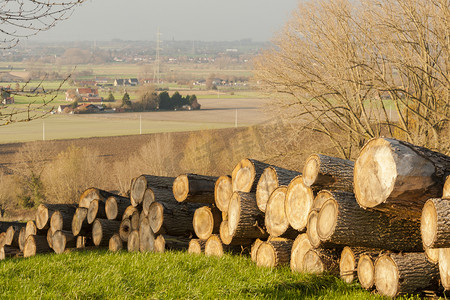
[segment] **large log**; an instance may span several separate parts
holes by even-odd
[[[252,244],[254,240],[255,239],[243,238],[238,238],[233,236],[229,234],[228,222],[227,220],[223,220],[220,225],[220,238],[222,242],[226,245],[235,245],[248,246]]]
[[[116,195],[115,195],[108,197],[105,202],[105,211],[107,219],[114,220],[121,220],[124,213],[127,207],[131,205],[130,199],[128,198]]]
[[[35,220],[36,226],[38,229],[45,230],[49,228],[50,226],[50,219],[54,212],[59,211],[66,212],[71,215],[75,214],[76,206],[72,204],[47,204],[41,203],[38,207],[35,214]]]
[[[422,211],[421,224],[421,233],[424,246],[430,248],[450,248],[450,199],[430,198],[425,204]]]
[[[52,246],[51,248],[56,252],[54,253],[60,254],[64,252],[66,248],[76,248],[77,244],[77,240],[75,236],[69,231],[59,231],[61,230],[54,232],[52,235]]]
[[[341,245],[382,249],[397,251],[423,251],[420,233],[420,225],[418,221],[407,219],[399,219],[393,218],[388,214],[378,211],[374,211],[366,210],[358,206],[353,194],[347,192],[331,191],[322,191],[319,193],[328,193],[331,197],[322,206],[319,213],[317,221],[317,231],[321,241],[326,241]]]
[[[113,235],[119,231],[120,223],[119,221],[114,220],[100,219],[96,219],[92,225],[92,239],[95,246],[100,247],[109,247],[109,240]]]
[[[103,200],[96,199],[92,200],[89,206],[87,216],[87,220],[88,224],[92,224],[96,218],[105,219],[107,219],[106,212],[105,204],[106,200]]]
[[[314,154],[309,156],[305,163],[303,170],[303,180],[305,185],[312,188],[316,193],[323,189],[332,190],[340,190],[349,192],[353,192],[353,172],[355,163],[352,161],[320,154]]]
[[[405,217],[420,218],[425,201],[430,198],[438,198],[442,196],[444,182],[446,177],[450,172],[450,157],[434,151],[398,140],[385,138],[375,138],[365,144],[355,164],[354,173],[355,195],[358,202],[363,208],[372,208]]]
[[[91,234],[90,233],[92,228],[91,224],[88,224],[87,219],[87,215],[88,209],[79,207],[80,208],[77,208],[73,216],[72,221],[72,232],[74,236],[82,235],[86,236]]]
[[[291,252],[290,267],[293,272],[300,272],[300,273],[304,271],[304,268],[303,263],[305,254],[311,249],[312,249],[312,246],[308,238],[307,234],[304,233],[297,236],[292,246]]]
[[[75,207],[70,208],[72,209],[68,209],[64,211],[55,211],[52,215],[50,221],[50,227],[54,233],[55,232],[60,230],[71,231],[72,227],[73,217],[76,211]]]
[[[149,218],[145,217],[141,219],[139,226],[139,248],[140,252],[147,252],[154,251],[155,243],[155,236],[151,228]]]
[[[149,188],[153,189],[158,188],[166,189],[171,191],[173,183],[175,179],[174,177],[159,176],[151,175],[144,175],[146,174],[140,176],[133,180],[130,189],[130,198],[131,204],[135,207],[139,206],[142,203],[145,191]]]
[[[304,272],[314,274],[321,274],[325,272],[330,273],[335,275],[339,274],[339,255],[337,251],[330,249],[310,249],[305,253],[303,261],[303,268]]]
[[[264,213],[260,211],[258,207],[257,207],[255,194],[251,193],[238,192],[234,192],[229,204],[228,217],[228,227],[230,235],[237,238],[249,238],[253,239],[260,238],[266,238],[269,236],[264,225]]]
[[[194,231],[198,238],[206,240],[213,234],[220,234],[220,225],[222,221],[222,214],[220,210],[214,207],[203,206],[195,210],[193,218],[193,225]]]
[[[291,227],[287,218],[285,211],[285,202],[286,198],[287,186],[279,186],[271,194],[266,206],[265,213],[265,226],[268,233],[273,237],[283,237],[285,238],[294,239],[298,236],[299,232]]]
[[[370,253],[363,253],[359,258],[357,268],[357,272],[358,280],[363,288],[367,290],[371,290],[374,286],[375,282],[375,269],[374,262],[378,255],[374,255]]]
[[[109,241],[109,245],[108,247],[109,251],[113,252],[117,252],[123,249],[123,243],[118,233],[116,233],[111,237]]]
[[[264,242],[260,245],[257,251],[257,256],[256,260],[257,266],[264,267],[276,267],[282,265],[286,265],[290,263],[290,259],[293,242],[294,241],[286,239],[284,240],[270,241]]]
[[[256,199],[258,207],[261,211],[265,212],[267,203],[269,200],[270,196],[275,189],[282,185],[287,186],[293,178],[302,174],[296,171],[289,170],[274,166],[268,166],[263,172],[257,184],[256,193]]]
[[[339,265],[339,274],[341,279],[347,283],[352,283],[357,277],[357,268],[358,262],[360,258],[364,253],[366,255],[371,254],[375,254],[379,252],[372,249],[357,247],[351,247],[345,246],[340,254]]]
[[[187,250],[189,247],[190,238],[172,236],[166,235],[160,235],[155,239],[155,243],[154,246],[155,252],[162,253],[164,253],[166,249],[167,250]]]
[[[265,168],[269,167],[271,165],[252,159],[243,159],[236,165],[232,172],[232,188],[233,192],[251,192],[255,193],[257,186],[259,180]]]
[[[78,207],[82,207],[88,209],[91,201],[95,199],[104,200],[111,196],[114,196],[114,194],[97,188],[92,187],[87,189],[80,195],[80,197]]]
[[[439,276],[439,271],[437,265],[433,264],[428,261],[423,253],[411,253],[395,254],[394,253],[381,255],[375,262],[375,285],[379,293],[384,296],[391,297],[395,297],[404,294],[409,294],[422,291],[426,289],[436,290],[438,288]]]
[[[314,195],[312,189],[303,184],[303,179],[301,175],[299,175],[291,180],[288,186],[286,193],[285,208],[287,220],[292,228],[300,232],[305,232],[307,223],[309,213],[313,204],[314,199]]]
[[[187,173],[179,176],[174,180],[173,185],[173,192],[175,199],[179,202],[204,203],[207,204],[214,204],[215,200],[214,195],[215,184],[218,178],[219,177],[200,175]]]
[[[35,254],[47,253],[52,251],[47,242],[47,240],[46,236],[31,235],[27,237],[27,238],[24,245],[23,252],[24,257],[29,257],[37,255]]]
[[[139,231],[135,230],[131,232],[130,233],[128,238],[127,247],[128,252],[139,252],[140,250],[140,244],[139,235]]]
[[[188,252],[190,254],[200,254],[204,253],[205,246],[206,242],[205,240],[196,239],[192,239],[189,241]]]
[[[227,212],[228,208],[229,202],[233,193],[232,182],[231,176],[226,175],[224,176],[220,176],[217,180],[215,184],[214,194],[215,204],[219,210],[223,212]]]

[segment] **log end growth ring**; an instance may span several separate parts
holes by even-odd
[[[422,211],[421,222],[421,227],[422,241],[426,247],[431,247],[435,241],[437,233],[437,215],[436,208],[431,198],[425,204]]]
[[[36,218],[35,223],[36,221],[36,227],[39,229],[43,229],[47,223],[49,219],[48,213],[48,209],[47,208],[44,204],[40,204],[37,209]]]
[[[383,255],[377,259],[375,263],[375,284],[378,291],[382,295],[390,297],[396,297],[398,290],[399,275],[397,266],[393,259],[388,255]]]
[[[308,215],[312,207],[314,199],[314,195],[311,189],[304,184],[303,181],[302,175],[300,175],[291,180],[288,186],[286,193],[285,207],[287,219],[292,228],[299,231],[303,231],[307,224],[308,219]]]
[[[224,253],[222,243],[219,237],[215,235],[213,235],[207,239],[205,246],[205,255],[209,256],[213,256],[222,257]]]
[[[256,199],[258,207],[261,211],[265,212],[267,203],[272,193],[279,185],[277,173],[274,167],[267,167],[264,171],[259,180],[256,191]]]
[[[238,192],[234,192],[232,196],[230,202],[228,212],[228,225],[229,235],[234,236],[238,226],[240,220],[241,208],[240,201],[241,203],[240,195]]]
[[[342,250],[341,255],[339,263],[340,276],[343,281],[350,284],[353,281],[354,277],[354,271],[356,268],[356,259],[354,254],[350,247],[344,247],[343,252]]]
[[[148,220],[150,221],[150,225],[153,232],[156,233],[160,232],[162,226],[164,221],[164,208],[160,203],[156,202],[155,202],[150,205],[148,216]]]
[[[131,205],[136,206],[141,203],[146,189],[147,189],[147,180],[145,176],[141,175],[134,180],[131,187],[130,196]]]
[[[210,208],[206,206],[204,206],[195,210],[194,216],[193,219],[193,227],[196,234],[200,239],[207,239],[211,236],[214,226],[214,218]]]
[[[269,234],[274,237],[277,237],[283,234],[289,227],[289,222],[286,216],[285,209],[285,203],[287,187],[285,186],[281,186],[274,190],[270,197],[266,207],[265,222],[266,227]]]
[[[324,203],[321,208],[317,218],[317,231],[318,235],[321,240],[327,240],[334,232],[336,226],[338,213],[338,205],[334,199],[330,199]]]
[[[232,187],[233,192],[239,191],[244,192],[250,192],[254,181],[256,176],[256,172],[255,167],[251,161],[247,159],[242,159],[236,166],[232,172]]]
[[[175,198],[178,202],[183,202],[187,198],[189,191],[189,181],[187,176],[185,175],[180,175],[174,180],[172,188],[173,190],[173,194]]]
[[[258,247],[256,260],[257,266],[264,267],[275,267],[276,265],[277,258],[276,256],[276,252],[272,244],[268,243],[269,242],[264,242]]]
[[[215,184],[215,188],[214,192],[215,196],[215,203],[217,207],[217,208],[223,212],[227,212],[230,199],[232,195],[232,182],[231,177],[227,176],[220,176],[217,180]]]
[[[375,271],[373,262],[372,258],[368,255],[364,254],[360,256],[358,263],[357,269],[358,279],[362,287],[366,289],[370,289],[374,284],[374,271]]]
[[[315,154],[309,156],[305,163],[303,170],[303,181],[305,185],[309,187],[314,184],[316,180],[319,173],[320,167],[320,161],[319,157]]]

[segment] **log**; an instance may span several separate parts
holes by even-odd
[[[6,232],[2,232],[1,234],[0,232],[0,247],[3,247],[5,244]]]
[[[141,217],[141,215],[138,210],[137,210],[133,212],[133,213],[130,217],[131,231],[135,230],[139,230],[140,223]]]
[[[23,253],[24,257],[29,257],[37,255],[35,254],[47,253],[52,251],[47,242],[47,240],[46,236],[36,235],[31,235],[29,236],[28,236],[25,242],[23,249]]]
[[[61,230],[67,231],[71,231],[72,229],[72,224],[74,215],[76,211],[76,207],[73,207],[73,210],[61,211],[55,211],[52,215],[50,221],[50,227],[54,233],[55,232]]]
[[[20,229],[25,227],[26,225],[27,224],[23,223],[20,225],[13,225],[9,226],[6,232],[4,240],[4,244],[8,246],[13,246],[11,247],[19,248],[19,237]]]
[[[94,245],[98,247],[109,246],[109,240],[113,235],[119,231],[120,223],[119,221],[113,220],[100,219],[96,219],[92,225],[92,238]]]
[[[302,174],[296,171],[289,170],[274,166],[268,166],[263,172],[257,184],[256,193],[256,199],[258,207],[262,212],[265,212],[267,203],[273,191],[281,185],[286,186],[290,183],[293,178]]]
[[[200,254],[204,253],[206,241],[205,240],[195,239],[191,239],[189,243],[188,249],[188,253],[191,254]]]
[[[82,235],[86,236],[91,234],[90,233],[92,229],[92,225],[87,223],[87,217],[88,209],[79,207],[80,208],[77,208],[73,216],[72,221],[72,232],[74,236]]]
[[[8,257],[15,257],[19,256],[21,252],[19,248],[14,247],[7,245],[2,246],[4,247],[0,247],[0,260],[3,260]]]
[[[321,274],[326,272],[335,275],[339,275],[339,257],[338,253],[334,250],[330,249],[310,249],[305,253],[303,263],[304,272],[314,274]]]
[[[9,227],[12,226],[19,226],[18,229],[19,231],[21,227],[26,226],[26,223],[16,221],[14,222],[0,221],[0,232],[6,232]]]
[[[87,249],[95,247],[91,237],[82,236],[78,235],[76,241],[76,248],[79,249]]]
[[[252,244],[254,240],[255,239],[242,238],[238,238],[230,235],[229,232],[228,226],[228,222],[229,221],[225,220],[221,222],[220,227],[220,238],[222,242],[226,245],[235,245],[248,246]]]
[[[51,248],[56,252],[54,253],[60,254],[64,253],[65,249],[68,248],[76,248],[77,244],[77,240],[75,236],[69,231],[60,231],[60,230],[53,233],[51,238],[52,242],[52,246]]]
[[[375,262],[375,285],[379,293],[384,296],[391,297],[395,297],[404,294],[409,294],[422,291],[426,289],[436,290],[438,288],[439,276],[439,271],[437,265],[430,263],[425,257],[424,253],[410,253],[396,254],[392,253],[381,255]]]
[[[133,213],[138,212],[140,211],[135,207],[134,208],[131,204],[130,206],[128,206],[122,216],[122,220],[129,218],[130,219],[133,214]]]
[[[442,197],[446,199],[450,199],[450,175],[448,175],[445,182],[443,189],[443,195]]]
[[[167,250],[187,250],[189,247],[190,239],[182,237],[178,237],[166,235],[159,235],[155,240],[155,245],[154,243],[155,252],[162,253],[164,253],[166,249]]]
[[[365,248],[357,247],[351,247],[345,246],[340,254],[339,265],[339,274],[341,279],[345,282],[351,284],[357,277],[357,268],[358,262],[360,258],[363,254],[367,255],[372,254],[370,255],[375,255],[379,252],[377,250]]]
[[[308,235],[304,233],[299,235],[298,236],[294,241],[291,252],[290,267],[293,272],[298,272],[300,273],[304,271],[304,268],[303,263],[305,254],[311,249],[312,249],[312,246],[308,238]]]
[[[151,228],[149,219],[147,217],[143,217],[141,221],[139,227],[139,248],[140,252],[147,252],[154,251],[155,243],[155,237],[153,232]]]
[[[46,239],[47,237],[47,241],[49,245],[49,247],[53,249],[53,241],[52,236],[53,238],[53,232],[51,228],[49,228],[47,232]]]
[[[426,201],[430,198],[438,198],[442,196],[444,181],[450,170],[450,157],[443,154],[399,140],[384,138],[374,138],[367,142],[361,151],[354,168],[354,190],[357,201],[363,208],[372,208],[400,216],[418,219],[421,217],[422,209]]]
[[[123,243],[121,239],[119,234],[117,233],[110,238],[109,243],[109,251],[113,252],[117,252],[123,249]]]
[[[124,213],[127,207],[131,205],[130,199],[128,198],[116,195],[115,195],[108,197],[105,201],[105,211],[107,219],[114,220],[121,220]]]
[[[26,240],[26,227],[22,227],[19,232],[19,247],[20,251],[24,251],[23,250]]]
[[[439,248],[429,248],[425,246],[424,245],[424,249],[426,257],[430,263],[437,264],[439,261]]]
[[[255,193],[257,186],[259,180],[265,168],[269,167],[271,165],[252,159],[243,159],[236,165],[232,172],[232,192],[250,192]]]
[[[378,255],[374,255],[369,253],[365,253],[360,256],[357,267],[357,272],[358,280],[363,288],[367,290],[369,290],[373,289],[375,282],[375,269],[374,262]]]
[[[193,227],[194,231],[198,238],[206,240],[213,234],[220,234],[220,227],[222,220],[222,214],[220,210],[214,207],[203,206],[195,210],[193,218]]]
[[[427,200],[422,210],[421,223],[421,235],[424,246],[428,248],[450,248],[450,199],[430,198],[432,199]]]
[[[140,250],[140,244],[139,235],[139,231],[136,230],[131,232],[130,233],[128,238],[127,247],[128,252],[139,252]]]
[[[149,188],[144,192],[144,196],[142,202],[142,212],[148,215],[149,209],[151,204],[156,201],[156,196],[154,190],[154,189]],[[169,191],[167,190],[162,190],[167,192]],[[159,193],[158,191],[157,194]]]
[[[321,208],[317,220],[317,229],[318,235],[321,240],[341,245],[382,249],[397,251],[423,251],[419,222],[409,219],[399,219],[393,218],[388,214],[378,211],[366,210],[358,206],[353,194],[346,192],[332,191],[322,191],[319,193],[327,193],[332,197],[324,203]]]
[[[282,265],[288,265],[290,262],[291,251],[293,243],[293,241],[287,239],[283,241],[271,241],[263,242],[259,247],[257,251],[256,260],[257,266],[264,267],[276,267]]]
[[[150,175],[145,175],[145,174],[136,178],[132,183],[130,190],[130,198],[131,204],[135,207],[139,206],[142,203],[145,191],[149,188],[153,189],[154,188],[160,188],[170,190],[172,189],[172,186],[175,179],[174,177],[170,177]]]
[[[260,211],[258,207],[257,207],[255,194],[251,193],[238,192],[234,192],[229,203],[228,218],[228,226],[229,234],[234,237],[239,238],[255,239],[259,238],[266,239],[269,235],[266,231],[264,224],[264,213]]]
[[[180,202],[202,203],[207,204],[214,204],[215,202],[214,196],[215,184],[218,178],[219,177],[201,175],[193,174],[188,173],[188,174],[179,175],[173,182],[173,192],[175,199]]]
[[[301,175],[299,175],[291,180],[288,186],[286,193],[285,207],[286,215],[288,221],[291,227],[299,232],[305,232],[309,213],[313,204],[314,199],[314,195],[312,189],[303,184],[303,179]]]
[[[37,209],[36,212],[35,217],[35,221],[37,229],[43,230],[47,230],[50,226],[50,219],[54,212],[59,211],[66,212],[71,215],[75,214],[76,206],[72,204],[40,204]]]
[[[215,204],[217,208],[223,212],[227,212],[228,208],[229,202],[233,193],[232,182],[231,176],[225,175],[227,176],[220,176],[217,180],[215,184],[214,196],[215,200]]]
[[[343,248],[343,245],[339,245],[329,241],[325,241],[321,240],[318,234],[317,227],[317,222],[319,213],[319,209],[315,209],[311,210],[308,216],[308,222],[306,234],[307,234],[308,238],[313,249],[321,248],[326,249],[333,249],[337,248],[339,249]]]
[[[257,261],[257,252],[259,248],[259,246],[263,243],[265,242],[260,239],[256,239],[253,244],[252,244],[250,253],[251,255],[251,260],[256,263]]]
[[[92,187],[87,189],[80,195],[80,197],[78,207],[82,207],[88,209],[91,201],[95,199],[104,200],[111,196],[115,196],[113,193],[102,190],[97,188]]]
[[[106,200],[103,201],[98,199],[93,199],[95,200],[92,200],[89,206],[87,216],[87,220],[88,224],[92,224],[96,218],[103,219],[107,219],[106,212],[105,204]]]
[[[212,256],[221,257],[223,256],[225,252],[229,252],[237,254],[237,253],[241,253],[241,247],[237,245],[224,245],[220,239],[219,235],[214,234],[209,237],[206,242],[205,245],[204,251],[206,256]]]
[[[277,237],[282,237],[291,239],[295,239],[300,233],[296,230],[291,227],[287,218],[285,211],[285,202],[286,198],[287,186],[279,186],[271,194],[266,206],[265,213],[265,225],[266,229],[270,236]]]
[[[330,156],[319,154],[311,154],[306,161],[303,170],[303,180],[305,185],[312,188],[314,192],[318,192],[323,189],[332,190],[340,190],[349,192],[353,192],[353,174],[355,162],[348,160]]]
[[[124,242],[128,242],[129,235],[131,232],[131,222],[129,218],[126,218],[121,221],[119,228],[119,235],[122,241]]]
[[[450,248],[440,248],[439,251],[439,264],[438,262],[441,283],[445,290],[450,290]]]

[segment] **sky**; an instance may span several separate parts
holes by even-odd
[[[31,40],[54,41],[106,41],[114,39],[131,40],[156,40],[158,26],[162,40],[232,41],[250,38],[254,41],[268,41],[281,29],[297,6],[299,0],[172,0],[87,0],[82,6],[77,7],[70,18],[59,23],[48,31],[40,33]]]

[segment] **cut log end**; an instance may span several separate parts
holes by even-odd
[[[151,204],[149,209],[148,218],[150,222],[151,229],[152,229],[154,233],[159,233],[163,225],[164,219],[164,208],[160,203],[156,202],[155,202]]]
[[[93,241],[96,246],[100,245],[101,242],[103,237],[103,233],[102,224],[98,221],[100,220],[96,220],[93,222],[92,229],[92,237]]]
[[[256,260],[257,266],[264,267],[275,267],[277,263],[276,252],[276,251],[272,244],[267,242],[263,242],[258,248],[257,252],[257,256]]]
[[[163,236],[164,235],[160,235],[155,239],[154,246],[154,251],[158,253],[164,253],[165,251],[165,240]]]
[[[320,167],[320,160],[318,156],[314,154],[314,155],[309,156],[305,163],[302,174],[303,176],[303,181],[305,185],[309,187],[314,184],[316,180],[319,173]]]
[[[441,283],[445,290],[450,290],[450,248],[443,248],[439,249],[439,271],[440,275]]]
[[[321,242],[317,232],[317,224],[318,214],[319,214],[317,210],[314,210],[310,212],[308,216],[307,235],[312,247],[317,248],[320,246]]]
[[[113,252],[117,252],[123,249],[123,243],[121,239],[119,234],[115,234],[110,238],[109,243],[109,251]]]
[[[198,238],[202,239],[206,239],[205,240],[209,238],[213,232],[215,225],[215,220],[213,214],[213,213],[210,207],[205,206],[197,209],[195,211],[193,219],[193,224],[194,230]]]
[[[48,210],[45,204],[40,204],[37,209],[36,214],[35,222],[38,229],[43,229],[47,226],[48,226],[49,219]]]
[[[357,259],[354,254],[351,248],[349,247],[344,247],[343,252],[342,250],[340,260],[339,262],[340,278],[347,283],[351,283],[355,279],[357,263]]]
[[[128,252],[139,252],[140,250],[140,244],[139,235],[139,231],[135,230],[129,234],[128,239],[127,248]]]
[[[288,186],[286,193],[285,207],[287,219],[292,228],[298,231],[304,231],[306,227],[308,218],[308,214],[312,207],[314,199],[314,195],[312,190],[303,183],[303,179],[302,174],[292,179]]]
[[[217,179],[217,180],[215,184],[214,194],[216,207],[223,212],[227,212],[228,210],[229,202],[231,198],[233,192],[232,189],[232,180],[230,176],[222,176]]]
[[[385,296],[391,297],[395,297],[398,293],[399,272],[396,264],[392,258],[388,255],[383,255],[377,259],[375,269],[375,284],[377,289],[379,293]]]
[[[208,239],[205,244],[205,249],[204,247],[205,255],[209,256],[213,256],[222,257],[224,253],[223,245],[221,239],[220,241],[220,237],[216,235],[211,235]]]
[[[179,202],[183,202],[187,197],[189,193],[189,181],[187,175],[181,175],[177,177],[176,178],[173,183],[173,192],[175,199]]]
[[[96,219],[99,207],[99,200],[97,199],[95,199],[91,201],[91,202],[88,209],[87,220],[88,224],[92,224],[94,221]]]
[[[254,166],[251,160],[247,159],[242,159],[236,166],[232,172],[232,191],[234,192],[238,191],[243,192],[250,192],[254,183],[256,175],[256,171]]]
[[[151,204],[156,201],[154,192],[151,188],[147,188],[144,194],[142,202],[142,211],[147,214],[148,214],[149,209]]]
[[[147,181],[146,176],[142,175],[133,180],[132,183],[130,193],[130,198],[131,204],[135,207],[139,205],[142,201],[144,196],[145,191],[147,188]]]
[[[375,271],[374,264],[373,260],[370,255],[366,254],[362,254],[364,255],[361,255],[358,261],[357,271],[358,279],[361,285],[364,289],[371,290],[374,285],[375,279],[374,275]]]
[[[308,273],[315,274],[321,274],[325,271],[325,267],[319,255],[313,250],[309,250],[304,256],[303,265],[303,270]]]
[[[333,233],[335,229],[338,212],[338,206],[337,202],[333,199],[328,199],[322,206],[318,215],[317,220],[317,234],[321,240],[327,240]]]
[[[308,238],[307,234],[300,234],[295,240],[293,244],[291,254],[290,267],[293,272],[303,272],[304,268],[303,263],[305,254],[311,249],[312,249],[312,246]]]
[[[251,260],[256,263],[257,261],[257,252],[261,244],[262,246],[263,242],[261,239],[256,239],[254,243],[252,244],[251,249],[251,253],[250,251],[251,256]]]
[[[275,189],[271,195],[267,204],[265,216],[265,222],[266,228],[269,234],[274,237],[278,237],[282,235],[286,232],[289,227],[289,222],[286,216],[285,209],[285,203],[287,188],[286,186],[282,186]]]
[[[119,229],[119,235],[120,237],[123,242],[127,242],[131,231],[131,222],[129,218],[128,218],[121,221]]]
[[[431,198],[425,204],[422,211],[421,222],[421,232],[423,244],[427,247],[432,247],[436,239],[437,231],[437,215],[436,208]]]
[[[198,239],[191,239],[189,243],[188,249],[188,253],[193,254],[199,254],[204,253],[204,250],[206,241]]]
[[[258,182],[256,192],[256,199],[258,207],[262,212],[266,212],[266,206],[272,193],[279,185],[278,178],[276,170],[272,167],[269,167],[264,170]]]
[[[240,198],[240,194],[235,192],[231,197],[228,212],[228,225],[229,233],[232,237],[233,236],[238,226],[240,218],[241,210]]]

